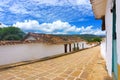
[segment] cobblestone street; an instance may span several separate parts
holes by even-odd
[[[103,59],[101,58],[100,53],[100,47],[98,46],[93,48],[84,50],[68,55],[67,55],[60,57],[44,61],[37,62],[30,64],[19,66],[0,71],[0,80],[109,80],[108,77],[108,75],[105,69],[105,63]]]

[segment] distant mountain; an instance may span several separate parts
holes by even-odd
[[[80,34],[77,34],[73,35],[75,34],[71,35],[73,34],[69,35],[65,35],[61,34],[63,35],[59,34],[55,36],[60,36],[66,38],[70,39],[68,38],[72,37],[70,38],[80,38],[88,42],[95,42],[96,40],[100,40],[101,42],[102,38],[104,38],[106,36],[101,35],[97,36],[99,35],[87,34],[82,34],[78,35]]]

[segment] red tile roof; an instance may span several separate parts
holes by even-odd
[[[19,44],[32,43],[40,43],[53,44],[62,44],[73,43],[83,41],[82,39],[78,37],[74,37],[73,35],[73,37],[69,36],[70,37],[59,36],[48,34],[44,34],[32,33],[28,33],[24,38],[23,40],[19,41],[0,41],[0,45],[12,45]],[[36,40],[31,40],[27,38],[32,37]]]

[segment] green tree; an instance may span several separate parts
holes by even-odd
[[[25,33],[19,28],[11,26],[9,27],[4,27],[0,29],[0,40],[18,40],[22,39]]]
[[[99,43],[103,40],[99,37],[97,37],[92,40],[95,42],[99,42]]]
[[[20,36],[13,34],[15,35],[7,35],[2,39],[5,40],[20,40],[22,38]]]
[[[0,28],[0,41],[2,38],[2,28]]]

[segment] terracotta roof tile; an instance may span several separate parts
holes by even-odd
[[[73,43],[83,41],[81,38],[75,37],[65,37],[57,36],[49,34],[44,34],[32,33],[28,33],[24,38],[22,41],[0,41],[0,45],[11,45],[20,44],[33,43],[40,43],[53,44],[60,44]],[[27,39],[30,37],[30,36],[34,38],[36,39],[34,40]]]

